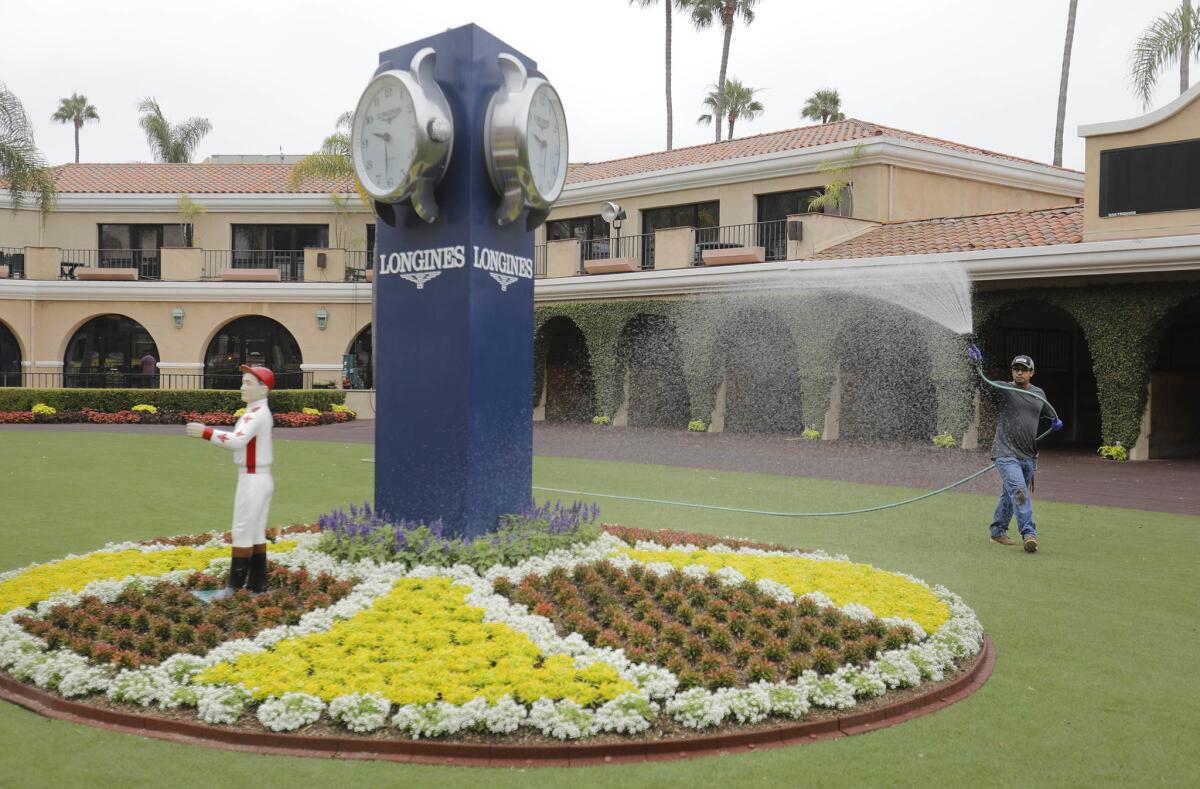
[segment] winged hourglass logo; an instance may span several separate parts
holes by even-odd
[[[490,276],[498,282],[501,286],[502,292],[506,292],[508,286],[517,281],[518,277],[490,272]]]
[[[436,271],[432,272],[427,272],[402,274],[401,277],[415,284],[418,290],[423,289],[425,283],[441,274],[441,271]]]

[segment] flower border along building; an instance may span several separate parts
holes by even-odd
[[[733,311],[711,295],[767,271],[797,280],[816,269],[863,270],[885,262],[962,263],[975,283],[975,330],[991,359],[1010,359],[1016,347],[1039,360],[1039,377],[1068,421],[1064,439],[1093,447],[1120,441],[1138,458],[1200,451],[1200,417],[1180,394],[1200,379],[1195,340],[1200,328],[1200,207],[1144,200],[1167,183],[1139,177],[1141,160],[1200,137],[1196,88],[1165,108],[1134,120],[1088,127],[1086,174],[854,119],[605,162],[572,164],[566,190],[537,239],[534,417],[679,427],[700,419],[712,430],[798,430],[816,425],[825,437],[921,439],[946,431],[975,442],[988,432],[988,417],[975,407],[957,341],[934,332],[911,339],[912,358],[900,359],[924,388],[899,398],[901,414],[889,424],[864,419],[880,369],[856,368],[841,318],[766,297],[760,309]],[[199,165],[65,165],[55,170],[60,202],[44,221],[31,205],[0,213],[0,307],[0,377],[7,384],[112,385],[152,348],[158,372],[142,386],[221,386],[225,367],[261,362],[295,376],[296,385],[343,384],[343,361],[369,386],[373,222],[348,183],[309,183],[299,192],[287,186],[291,164],[230,162],[220,157]],[[737,337],[767,337],[780,356],[765,370]],[[178,204],[183,193],[206,210],[185,221]],[[937,402],[936,417],[909,418],[931,398]],[[621,209],[610,224],[602,218],[609,201]],[[809,211],[810,200],[823,195],[821,211]]]

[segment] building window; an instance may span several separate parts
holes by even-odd
[[[768,194],[757,195],[757,214],[759,223],[786,219],[790,215],[810,212],[809,203],[812,199],[819,197],[824,192],[821,187]]]
[[[276,389],[297,389],[303,387],[302,358],[298,344],[292,334],[279,322],[264,316],[246,316],[232,321],[223,327],[209,344],[205,358],[205,389],[238,389],[241,383],[240,365],[266,366],[276,374]]]
[[[307,248],[328,248],[328,225],[247,225],[234,224],[232,228],[233,249],[232,254],[232,267],[237,268],[275,268],[280,270],[283,281],[301,281],[303,277],[303,250]]]
[[[163,246],[186,246],[191,232],[191,225],[169,224],[98,224],[98,266],[102,268],[130,267],[139,269],[139,276],[158,280],[160,271],[160,251]]]
[[[91,319],[75,333],[68,344],[64,360],[64,375],[63,386],[89,388],[156,388],[158,384],[157,362],[161,359],[155,341],[141,324],[124,315],[110,314]]]
[[[720,223],[720,205],[718,201],[689,204],[643,210],[641,227],[643,235],[642,268],[653,268],[655,257],[655,238],[654,234],[656,230],[676,227],[692,227],[697,229],[697,243],[702,239],[704,229],[718,227]]]
[[[607,238],[609,234],[609,225],[599,215],[585,217],[556,220],[547,222],[547,241],[561,240],[574,238],[585,241],[597,238]]]
[[[1100,157],[1099,212],[1100,217],[1140,214],[1179,210],[1200,209],[1200,180],[1195,177],[1200,168],[1200,139],[1101,151]]]

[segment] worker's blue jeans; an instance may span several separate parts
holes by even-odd
[[[995,465],[1001,477],[1003,487],[990,528],[993,538],[1006,534],[1015,511],[1019,531],[1022,536],[1038,536],[1034,521],[1030,489],[1036,469],[1036,459],[1001,457],[995,459]]]

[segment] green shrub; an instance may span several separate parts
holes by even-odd
[[[1119,462],[1128,460],[1128,451],[1119,441],[1111,445],[1104,445],[1098,448],[1098,453],[1102,458]]]
[[[611,425],[611,419],[606,415],[597,415],[592,418],[592,423],[598,425]]]
[[[29,411],[34,404],[41,403],[61,411],[80,411],[86,408],[108,413],[130,410],[136,405],[151,405],[161,411],[232,412],[243,405],[238,390],[67,389],[0,388],[0,411]],[[314,407],[322,411],[329,410],[332,404],[344,404],[345,392],[341,390],[282,390],[270,393],[270,407],[273,412],[299,412],[306,407]]]
[[[39,402],[30,409],[32,413],[40,415],[51,415],[57,413],[57,409],[51,406]]]
[[[688,423],[688,431],[693,432],[704,432],[708,429],[706,423],[702,420],[693,420]]]
[[[953,448],[957,446],[957,442],[953,435],[947,432],[945,432],[934,436],[931,441],[935,447],[942,448]]]
[[[801,434],[801,438],[807,440],[819,440],[821,437],[821,432],[812,427],[806,427]]]

